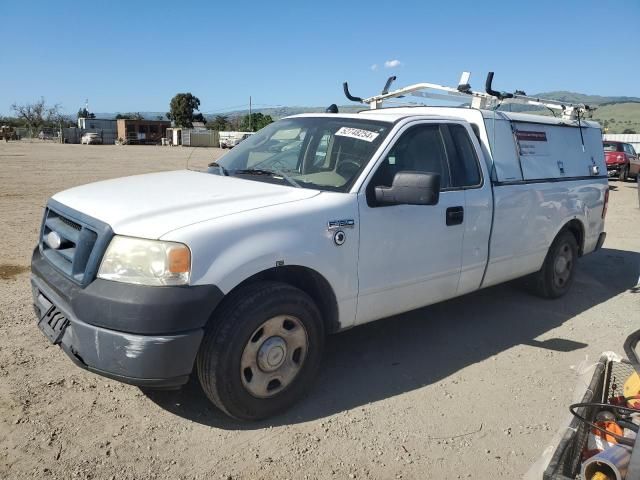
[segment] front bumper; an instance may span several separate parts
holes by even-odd
[[[84,288],[74,283],[52,266],[36,248],[33,255],[31,280],[35,312],[39,319],[54,310],[59,319],[66,319],[62,330],[54,335],[41,322],[41,328],[54,343],[59,344],[76,365],[101,375],[134,385],[162,388],[175,387],[186,383],[192,370],[208,319],[224,294],[214,286],[170,287],[153,287],[125,284],[97,279]]]

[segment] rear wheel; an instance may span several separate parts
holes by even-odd
[[[548,252],[542,267],[540,271],[536,274],[536,288],[539,295],[546,298],[557,298],[565,294],[569,289],[573,281],[575,270],[576,261],[578,257],[578,246],[575,236],[570,232],[565,230],[560,232],[552,244]]]
[[[286,284],[274,282],[260,282],[241,289],[230,296],[215,317],[207,331],[197,358],[197,371],[200,382],[208,398],[218,407],[230,416],[244,420],[256,420],[271,416],[289,407],[308,391],[319,368],[324,342],[323,323],[318,309],[311,298],[301,290]]]

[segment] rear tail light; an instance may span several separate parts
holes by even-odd
[[[609,196],[609,190],[608,187],[605,193],[603,210],[602,213],[601,218],[604,219],[606,215],[608,206]]]
[[[625,158],[621,155],[619,155],[616,157],[617,161],[623,161],[624,159]]]

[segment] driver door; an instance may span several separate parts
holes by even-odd
[[[359,291],[356,323],[363,323],[407,311],[456,296],[461,269],[465,196],[464,190],[451,188],[451,175],[446,145],[450,137],[446,124],[412,123],[401,134],[369,178],[365,189],[359,193],[360,244],[358,268]],[[395,173],[400,171],[418,171],[438,173],[441,177],[441,192],[437,205],[400,205],[382,206],[375,203],[375,186],[391,186]]]

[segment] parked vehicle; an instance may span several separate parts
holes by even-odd
[[[3,139],[6,143],[10,140],[17,140],[18,138],[17,133],[14,127],[5,125],[1,126],[0,127],[0,139]]]
[[[229,132],[221,131],[219,134],[220,141],[219,139],[220,148],[232,148],[239,144],[239,143],[253,135],[253,132]]]
[[[88,144],[86,145],[95,144],[102,144],[103,142],[102,137],[97,133],[91,132],[87,132],[82,135],[81,140],[81,144]]]
[[[637,178],[640,168],[640,159],[633,146],[627,143],[607,140],[603,142],[607,170],[610,176],[615,176],[624,181],[629,177]]]
[[[599,125],[571,115],[581,108],[563,105],[563,119],[495,111],[496,97],[488,82],[487,93],[421,84],[362,100],[373,109],[356,114],[300,114],[268,125],[210,166],[208,172],[173,171],[115,179],[69,189],[52,196],[45,210],[39,243],[33,253],[31,282],[40,328],[53,343],[59,345],[77,365],[104,376],[135,385],[166,388],[184,385],[194,369],[209,400],[236,419],[260,419],[284,410],[308,390],[319,367],[326,335],[531,274],[538,292],[546,298],[559,298],[571,288],[578,258],[602,247],[608,187]],[[472,99],[473,108],[430,107],[380,108],[386,99],[436,88],[458,100]]]

